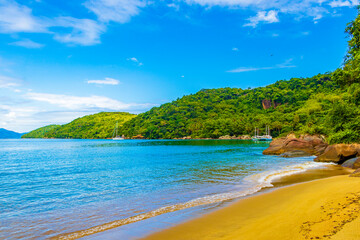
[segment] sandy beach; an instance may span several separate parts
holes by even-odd
[[[276,239],[332,239],[345,240],[360,239],[360,178],[355,178],[343,175],[293,185],[277,189],[271,192],[261,194],[240,200],[229,206],[195,219],[151,235],[145,239],[167,240],[172,239],[193,240],[206,239]]]

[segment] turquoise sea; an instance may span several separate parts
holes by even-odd
[[[45,239],[61,235],[64,239],[77,238],[83,236],[90,238],[103,231],[115,227],[122,226],[116,230],[121,239],[135,239],[157,229],[184,219],[190,210],[193,216],[210,206],[258,192],[262,188],[272,186],[271,181],[278,177],[303,171],[309,168],[319,167],[320,164],[312,162],[313,157],[287,159],[275,156],[265,156],[261,153],[269,144],[238,140],[126,140],[122,141],[102,140],[53,140],[19,139],[17,140],[0,140],[0,239]],[[135,224],[139,226],[135,232],[130,227]]]

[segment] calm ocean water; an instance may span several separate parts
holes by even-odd
[[[263,156],[262,151],[269,145],[265,143],[254,143],[250,141],[232,140],[128,140],[121,141],[103,140],[22,140],[0,140],[0,239],[43,239],[69,233],[74,233],[63,237],[68,238],[78,237],[102,231],[116,226],[120,226],[163,214],[175,213],[179,210],[216,203],[244,196],[258,191],[264,187],[271,186],[271,180],[282,175],[295,173],[318,165],[312,162],[312,157],[287,159],[275,156]]]

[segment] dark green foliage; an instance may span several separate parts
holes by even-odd
[[[60,127],[60,125],[57,125],[53,124],[55,125],[50,125],[43,127],[39,128],[28,133],[23,135],[22,138],[44,138],[46,133],[47,133],[52,130]]]
[[[343,86],[348,86],[352,84],[360,81],[360,23],[360,7],[357,8],[359,13],[357,17],[351,22],[346,27],[345,31],[348,35],[350,39],[348,42],[348,51],[346,55],[343,69],[339,69],[336,71],[334,73],[335,78],[338,83]]]
[[[348,142],[360,142],[360,17],[359,13],[357,18],[347,25],[346,32],[350,36],[348,52],[345,58],[344,66],[331,73],[321,74],[311,78],[294,78],[288,81],[279,81],[269,86],[246,90],[230,88],[204,90],[150,110],[125,123],[122,130],[125,135],[130,136],[140,134],[148,138],[178,138],[189,136],[196,138],[217,138],[224,135],[250,135],[255,127],[264,130],[266,125],[270,126],[273,136],[284,135],[293,132],[300,134],[320,134],[325,135],[330,143]]]
[[[340,88],[331,78],[331,74],[320,74],[311,78],[295,78],[288,81],[279,81],[269,86],[246,90],[231,88],[214,89],[202,90],[195,94],[187,96],[177,100],[152,109],[145,113],[139,115],[135,118],[124,124],[122,131],[126,136],[131,136],[140,134],[148,138],[178,138],[189,136],[196,138],[216,138],[226,135],[239,135],[252,134],[255,127],[265,130],[265,126],[269,125],[272,130],[272,135],[276,136],[294,131],[300,131],[304,126],[303,121],[308,131],[321,132],[322,128],[316,128],[311,126],[316,119],[316,112],[321,107],[311,102],[307,103],[311,96],[318,93],[327,94],[335,91]],[[263,103],[267,103],[272,105],[269,109],[264,109]],[[308,104],[307,108],[303,109],[301,107]]]
[[[136,116],[132,114],[123,112],[102,112],[100,113],[86,116],[76,119],[69,123],[52,129],[44,133],[43,137],[48,138],[63,138],[86,139],[100,139],[111,138],[113,133],[114,128],[117,121],[120,126],[125,122],[131,119]],[[41,130],[38,129],[28,134]]]

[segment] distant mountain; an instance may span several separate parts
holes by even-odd
[[[22,138],[44,138],[45,134],[48,132],[61,126],[62,125],[58,125],[52,124],[54,125],[50,125],[39,128],[23,135],[22,134]]]
[[[89,115],[76,119],[71,122],[67,124],[61,125],[51,125],[40,128],[32,131],[22,136],[24,138],[62,138],[85,139],[103,139],[112,137],[112,133],[114,129],[117,122],[118,122],[119,127],[123,125],[123,123],[135,117],[136,115],[124,112],[102,112],[97,114]]]
[[[13,131],[7,130],[3,128],[0,128],[0,139],[14,139],[21,138],[22,134],[23,135],[22,133],[18,133]]]

